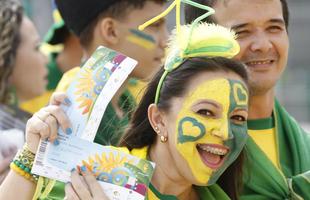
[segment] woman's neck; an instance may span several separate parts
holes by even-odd
[[[154,146],[150,148],[149,154],[151,161],[156,162],[156,168],[151,181],[153,185],[161,194],[172,195],[176,196],[180,200],[185,200],[189,199],[193,200],[198,199],[198,195],[192,185],[192,184],[186,181],[184,177],[180,175],[173,159],[166,148],[169,145],[158,142]]]

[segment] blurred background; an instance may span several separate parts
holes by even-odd
[[[309,54],[310,48],[310,0],[288,0],[291,16],[289,29],[290,41],[290,55],[287,69],[277,87],[277,96],[282,104],[285,106],[289,113],[295,117],[307,130],[310,130],[310,52]],[[39,31],[42,38],[45,34],[52,23],[52,8],[50,0],[21,0],[28,15],[35,23]],[[171,13],[168,17],[168,23],[171,29],[174,27],[174,14]]]

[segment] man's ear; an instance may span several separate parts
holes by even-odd
[[[148,118],[150,123],[154,130],[159,136],[163,136],[167,137],[167,135],[165,119],[164,117],[165,117],[163,112],[161,112],[155,104],[150,104],[148,108]]]
[[[112,18],[108,17],[105,17],[99,22],[98,27],[99,36],[108,46],[112,46],[117,44],[118,43],[120,38],[119,37],[120,35],[118,29],[118,24],[116,20]]]

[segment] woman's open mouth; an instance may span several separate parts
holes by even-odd
[[[219,168],[223,163],[227,154],[228,154],[229,150],[230,149],[222,145],[214,144],[197,144],[196,147],[204,164],[208,166],[210,168],[215,170]]]

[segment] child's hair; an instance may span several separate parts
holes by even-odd
[[[8,79],[12,73],[15,62],[18,47],[20,43],[20,28],[23,16],[23,11],[21,6],[19,2],[15,0],[1,0],[0,3],[0,103],[8,103],[9,99],[9,86]]]
[[[167,0],[115,0],[116,2],[103,11],[98,14],[96,18],[89,23],[83,30],[79,36],[81,44],[86,47],[89,45],[90,41],[92,41],[93,37],[93,33],[96,26],[101,19],[105,17],[109,17],[117,19],[126,19],[126,15],[131,11],[129,10],[138,9],[143,9],[143,6],[144,8],[146,2],[151,1],[159,4],[163,4],[167,2]]]

